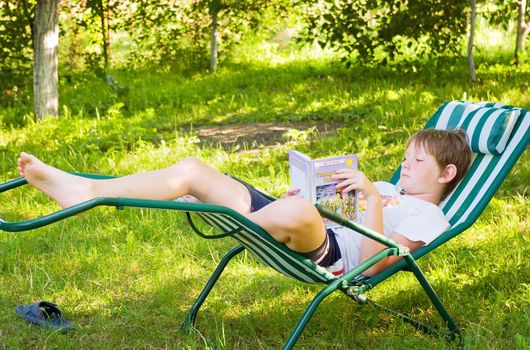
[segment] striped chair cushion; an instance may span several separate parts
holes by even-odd
[[[498,155],[504,151],[505,147],[520,114],[520,109],[497,104],[478,104],[469,102],[451,101],[443,104],[432,117],[427,126],[439,129],[444,129],[448,130],[459,128],[465,129],[468,135],[472,151],[478,153]]]

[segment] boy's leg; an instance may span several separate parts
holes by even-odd
[[[285,243],[290,249],[302,253],[310,252],[320,247],[326,238],[326,231],[319,213],[310,202],[300,197],[289,197],[272,203],[253,213],[249,213],[250,203],[250,195],[245,185],[222,174],[195,158],[187,158],[167,168],[112,179],[98,180],[89,179],[70,174],[48,165],[31,155],[22,153],[18,161],[20,174],[32,185],[50,196],[63,207],[68,207],[96,197],[123,197],[166,200],[171,200],[190,193],[203,202],[226,206],[246,215],[253,221],[262,227],[281,243]]]
[[[256,212],[248,214],[247,217],[268,232],[277,241],[284,244],[292,250],[301,253],[306,253],[311,252],[317,249],[324,243],[327,233],[321,217],[315,207],[308,201],[300,197],[289,197],[272,202]]]
[[[184,195],[192,195],[203,202],[227,206],[241,213],[248,213],[250,206],[250,195],[244,185],[228,177],[193,157],[185,159],[167,168],[110,179],[100,180],[88,179],[70,174],[45,164],[35,157],[22,152],[18,162],[20,173],[29,183],[47,194],[65,208],[96,197],[122,197],[167,200],[175,199]]]

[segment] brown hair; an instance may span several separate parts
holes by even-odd
[[[466,132],[461,129],[450,130],[452,131],[433,129],[425,129],[419,131],[412,135],[408,142],[407,147],[412,143],[425,149],[425,151],[434,157],[438,165],[442,170],[451,164],[455,165],[457,172],[456,176],[446,185],[442,198],[443,199],[452,191],[464,176],[471,162],[472,153],[470,149]]]

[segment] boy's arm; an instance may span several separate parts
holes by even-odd
[[[382,205],[381,196],[373,184],[371,183],[366,187],[370,188],[370,185],[375,188],[369,190],[368,195],[364,194],[367,200],[367,204],[365,216],[365,226],[384,235],[384,230],[382,212]],[[360,251],[360,261],[363,262],[378,252],[387,247],[382,244],[371,239],[369,237],[363,236],[361,240]],[[366,276],[372,276],[376,274],[397,262],[402,257],[396,256],[390,256],[381,260],[362,273]],[[420,241],[413,241],[398,233],[394,232],[388,237],[397,243],[408,248],[412,251],[424,245],[424,242]]]
[[[381,195],[370,181],[369,184],[365,184],[363,194],[366,200],[365,219],[364,226],[377,232],[384,235],[384,230],[382,212],[382,206]],[[361,240],[360,251],[360,261],[361,263],[386,247],[382,244],[375,241],[365,236],[363,236]],[[371,276],[384,269],[387,265],[389,259],[388,257],[383,259],[368,269],[363,274],[367,276]]]
[[[386,247],[383,245],[365,236],[363,236],[361,240],[360,253],[361,254],[360,261],[362,262]],[[390,256],[383,259],[362,273],[366,276],[372,276],[378,273],[397,262],[402,257],[396,256]],[[419,248],[425,244],[421,241],[412,241],[402,235],[397,233],[393,233],[388,237],[402,246],[408,247],[411,252]]]
[[[382,214],[382,205],[381,196],[379,192],[372,182],[361,172],[356,170],[344,169],[337,172],[332,178],[344,180],[336,186],[345,189],[343,190],[350,191],[356,189],[362,192],[367,202],[364,226],[381,234],[384,235],[384,230]],[[365,236],[361,238],[360,255],[360,262],[364,261],[383,249],[388,247]],[[391,256],[383,259],[365,271],[362,275],[372,276],[398,261],[401,258],[397,256]],[[397,233],[392,233],[389,238],[402,245],[407,247],[412,251],[424,245],[423,241],[412,241],[402,235]]]

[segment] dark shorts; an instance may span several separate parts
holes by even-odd
[[[272,202],[273,201],[269,199],[251,187],[245,184],[244,184],[247,188],[250,194],[251,200],[250,212],[254,212],[259,210],[261,209]]]
[[[341,253],[334,232],[330,229],[326,229],[327,236],[323,244],[315,250],[307,253],[302,253],[302,255],[310,259],[323,267],[328,267],[333,265],[341,259]],[[272,201],[261,194],[251,187],[245,184],[250,194],[251,200],[250,212],[254,212],[259,210],[272,202]]]
[[[341,259],[340,249],[337,242],[335,234],[331,229],[326,229],[327,235],[326,239],[322,245],[314,251],[302,254],[318,264],[323,267],[328,267],[334,265],[337,261]]]

